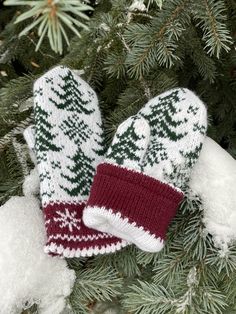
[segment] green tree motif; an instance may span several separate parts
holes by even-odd
[[[52,97],[48,98],[57,108],[75,112],[80,113],[90,114],[94,112],[95,108],[88,108],[92,103],[92,99],[94,96],[94,94],[90,93],[88,98],[85,98],[85,96],[81,89],[81,84],[77,81],[75,79],[71,71],[69,69],[64,76],[60,75],[61,80],[62,82],[56,85],[61,89],[56,89],[52,84],[51,91],[57,96],[56,100]],[[59,97],[60,101],[57,101]]]
[[[102,128],[102,124],[101,124],[97,122],[98,131],[96,132],[94,132],[94,139],[98,146],[98,148],[93,148],[93,151],[99,156],[103,156],[105,155],[106,147],[105,143],[105,139]]]
[[[151,128],[151,132],[153,136],[157,136],[163,138],[168,138],[173,141],[177,141],[186,136],[187,132],[177,134],[173,129],[173,127],[176,128],[186,122],[186,118],[183,120],[176,121],[171,118],[177,114],[176,103],[180,102],[179,94],[178,90],[176,90],[164,97],[158,99],[158,103],[152,104],[150,107],[150,114],[145,114],[141,113],[141,115],[145,117],[149,122]]]
[[[69,166],[66,168],[70,171],[67,175],[62,173],[62,177],[66,179],[69,183],[68,186],[64,185],[62,186],[61,184],[61,188],[65,190],[70,196],[78,196],[79,194],[83,196],[88,196],[90,191],[90,187],[92,183],[93,178],[95,171],[93,164],[94,159],[87,156],[84,153],[79,147],[75,155],[71,157],[69,157],[73,162],[73,166]]]
[[[67,180],[68,184],[61,185],[61,188],[65,190],[70,196],[77,196],[79,195],[88,196],[95,170],[93,164],[94,158],[88,157],[81,148],[81,144],[87,141],[87,139],[94,133],[91,129],[88,124],[86,124],[84,120],[79,119],[78,112],[61,123],[60,128],[66,137],[68,137],[70,141],[74,141],[77,147],[76,153],[72,156],[67,157],[72,161],[72,165],[67,165],[67,171],[61,174],[63,178]]]
[[[37,156],[40,156],[40,153],[44,153],[48,151],[52,151],[57,152],[61,151],[61,147],[54,145],[53,141],[57,135],[52,132],[53,128],[53,127],[48,121],[49,113],[47,112],[38,105],[36,105],[35,110],[36,130],[36,136],[35,149],[37,153]]]
[[[124,132],[120,134],[116,134],[117,141],[111,146],[111,148],[106,157],[107,159],[111,159],[115,161],[116,163],[122,165],[126,159],[139,162],[140,160],[140,151],[143,151],[143,147],[140,148],[137,144],[137,140],[138,141],[145,138],[143,135],[139,136],[135,131],[134,127],[134,122],[132,122],[132,123]]]

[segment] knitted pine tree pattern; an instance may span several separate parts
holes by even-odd
[[[138,113],[148,121],[150,127],[151,139],[143,165],[143,169],[144,173],[160,180],[184,191],[189,179],[191,170],[198,158],[201,150],[207,127],[207,120],[206,111],[200,100],[192,93],[185,89],[174,89],[163,94],[151,100],[151,101]]]
[[[40,171],[41,177],[41,186],[42,196],[52,183],[56,186],[54,195],[49,200],[42,198],[43,203],[51,202],[63,198],[64,201],[69,200],[71,196],[69,191],[75,190],[77,186],[76,198],[80,201],[85,199],[89,193],[88,188],[86,193],[78,188],[82,185],[91,184],[97,163],[102,160],[100,156],[94,152],[94,148],[101,149],[91,134],[96,133],[102,136],[102,129],[92,122],[100,115],[98,108],[95,104],[97,102],[95,93],[87,87],[83,81],[75,76],[71,70],[61,67],[52,70],[42,78],[35,85],[34,94],[35,104],[36,146],[38,165],[39,169],[45,167],[46,171]],[[78,169],[82,166],[84,175],[78,176],[78,172],[74,169]],[[53,177],[50,183],[46,180],[48,171]],[[48,158],[50,154],[53,158]],[[44,175],[46,181],[44,183]]]
[[[136,162],[140,166],[140,162],[143,158],[147,148],[147,144],[149,141],[149,127],[146,121],[142,117],[133,116],[120,125],[118,129],[115,137],[113,141],[112,145],[108,150],[106,157],[106,162],[114,163],[120,165],[128,167]],[[141,171],[140,167],[135,167],[136,169]]]
[[[58,76],[61,80],[59,84],[59,81],[56,89],[53,85],[53,78],[45,78],[46,82],[47,83],[51,84],[51,88],[52,96],[48,99],[59,109],[66,109],[67,111],[71,111],[78,114],[84,113],[89,114],[93,113],[95,109],[90,107],[91,102],[91,98],[94,98],[94,91],[87,91],[87,97],[85,97],[81,89],[81,83],[78,82],[71,71],[64,74]]]
[[[35,147],[41,154],[39,158],[44,158],[42,157],[46,155],[43,153],[49,151],[47,150],[56,151],[60,151],[61,147],[55,145],[53,142],[56,136],[57,135],[52,133],[53,129],[53,128],[48,121],[49,113],[39,106],[35,106],[35,119],[41,122],[37,124],[37,132],[39,139],[37,142],[37,146]],[[38,94],[36,90],[35,95]]]
[[[96,94],[87,83],[73,73],[70,69],[63,67],[57,67],[47,73],[35,82],[34,89],[35,136],[35,150],[40,181],[40,191],[45,218],[45,222],[48,238],[45,251],[50,253],[59,254],[67,257],[82,256],[115,251],[125,245],[126,242],[109,235],[87,228],[82,221],[82,212],[89,194],[91,185],[97,164],[103,160],[103,133],[100,113]]]
[[[98,230],[111,233],[137,245],[140,249],[150,252],[157,252],[163,247],[164,241],[169,223],[173,218],[179,205],[183,198],[185,189],[188,184],[191,171],[199,156],[206,133],[207,121],[206,108],[199,98],[189,90],[177,88],[164,93],[150,100],[135,116],[128,119],[119,127],[107,154],[103,164],[99,165],[93,184],[89,200],[83,216],[84,222],[89,226]]]
[[[94,168],[92,164],[94,160],[86,156],[83,151],[79,148],[78,149],[73,157],[69,157],[70,161],[72,162],[72,166],[67,166],[67,174],[62,174],[62,177],[66,179],[66,183],[63,187],[61,184],[61,188],[65,189],[68,194],[73,197],[78,195],[79,194],[84,197],[88,197],[92,181],[94,174]]]
[[[141,138],[145,138],[142,127],[130,130],[128,119],[125,123],[126,127],[119,127],[116,134],[111,147],[109,149],[106,157],[106,161],[127,167],[126,159],[129,159],[130,168],[134,169],[141,168],[145,174],[170,184],[177,188],[184,190],[189,178],[191,169],[196,162],[199,156],[206,131],[206,111],[202,109],[202,104],[194,94],[184,89],[176,89],[167,92],[153,99],[141,109],[135,118],[143,117],[150,128],[150,136],[146,136],[146,146],[148,146],[144,159],[140,159],[140,148],[137,140]]]

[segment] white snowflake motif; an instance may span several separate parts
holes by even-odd
[[[63,228],[68,226],[70,232],[72,232],[74,228],[78,230],[80,230],[80,227],[81,219],[78,219],[74,216],[76,216],[76,212],[74,211],[70,213],[68,209],[69,208],[65,208],[65,213],[64,213],[60,211],[55,212],[61,217],[55,218],[55,217],[53,218],[55,222],[61,222],[61,224],[59,224],[60,228]]]

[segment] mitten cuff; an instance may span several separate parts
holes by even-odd
[[[45,225],[47,233],[47,242],[44,249],[45,253],[52,255],[60,255],[64,257],[85,257],[94,255],[114,252],[127,245],[126,241],[116,238],[110,234],[99,232],[86,227],[82,220],[82,212],[86,203],[77,204],[75,203],[53,203],[45,206],[44,211]]]
[[[109,232],[128,241],[132,242],[145,251],[155,252],[161,249],[165,238],[168,226],[175,215],[178,207],[183,198],[183,193],[176,190],[169,185],[141,173],[107,163],[103,163],[98,166],[91,190],[89,199],[83,215],[84,223],[88,226],[101,231]]]

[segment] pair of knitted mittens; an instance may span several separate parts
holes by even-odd
[[[57,67],[38,79],[34,86],[34,106],[35,120],[34,135],[31,127],[24,132],[26,140],[35,153],[40,180],[40,191],[47,235],[46,253],[69,257],[90,256],[96,254],[114,252],[132,242],[145,251],[158,252],[163,246],[168,226],[183,198],[185,189],[190,177],[191,170],[199,157],[207,126],[205,105],[188,89],[177,89],[171,90],[149,101],[136,115],[129,118],[119,126],[111,146],[104,157],[103,133],[97,97],[92,88],[72,71],[64,67]]]
[[[82,220],[83,210],[89,195],[90,189],[97,165],[102,162],[104,150],[103,143],[103,133],[100,113],[96,94],[89,85],[68,68],[60,66],[53,69],[37,80],[34,85],[34,108],[35,126],[26,129],[24,135],[27,142],[34,152],[37,159],[37,166],[40,179],[40,191],[47,235],[47,242],[45,246],[45,252],[66,257],[92,256],[96,254],[114,252],[126,245],[126,241],[117,238],[107,233],[100,232],[85,226]]]
[[[162,249],[168,226],[175,214],[178,206],[182,200],[190,177],[191,171],[199,156],[206,133],[207,123],[207,116],[205,107],[198,97],[189,90],[177,88],[164,93],[150,100],[136,115],[131,117],[119,126],[116,134],[103,162],[99,165],[92,185],[89,199],[83,215],[84,224],[100,231],[107,232],[133,243],[142,250],[150,252],[156,252]]]

